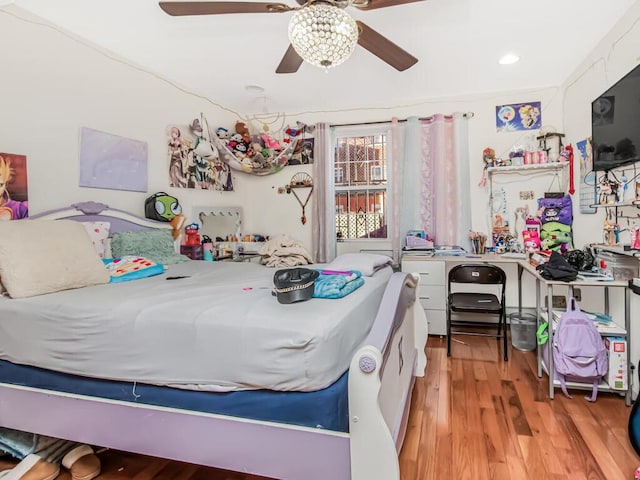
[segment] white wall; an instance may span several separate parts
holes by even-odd
[[[148,193],[165,190],[178,197],[187,214],[193,205],[240,205],[244,207],[246,232],[269,234],[286,233],[311,245],[311,225],[300,223],[301,209],[293,195],[276,193],[298,171],[311,172],[311,167],[288,167],[274,175],[259,177],[238,173],[234,174],[235,192],[214,192],[168,188],[168,160],[165,148],[165,129],[168,124],[188,123],[203,111],[211,125],[232,127],[241,115],[225,110],[224,99],[207,99],[53,27],[41,24],[42,20],[10,5],[8,13],[0,11],[0,43],[12,46],[0,49],[0,60],[3,73],[0,94],[0,151],[27,155],[31,214],[81,201],[92,199],[141,214],[146,193],[84,188],[79,186],[79,128],[84,126],[147,142],[149,152]],[[481,151],[487,146],[493,147],[499,155],[506,154],[513,144],[522,141],[523,135],[516,133],[497,133],[494,120],[495,106],[505,103],[541,100],[543,105],[543,123],[557,125],[561,124],[562,106],[556,88],[445,99],[425,99],[407,106],[385,105],[381,99],[372,99],[372,107],[355,110],[308,114],[302,117],[293,113],[287,115],[283,123],[324,121],[333,124],[389,120],[394,115],[402,118],[460,111],[472,111],[475,115],[470,121],[470,147],[474,229],[488,230],[487,190],[476,186],[482,167]],[[309,218],[313,197],[306,210]]]
[[[564,92],[564,129],[570,138],[581,139],[591,135],[591,102],[632,69],[640,63],[640,2],[636,2],[624,17],[598,45],[563,85]],[[602,242],[602,226],[605,219],[605,209],[599,209],[596,215],[586,215],[576,214],[574,223],[576,235],[588,242]],[[631,338],[631,353],[632,363],[637,366],[640,355],[640,329],[636,321],[640,312],[640,296],[631,294],[631,317],[632,321]],[[583,308],[601,309],[603,296],[588,292],[583,295]],[[619,291],[611,303],[613,311],[617,319],[622,318],[623,298]],[[625,210],[626,214],[636,215],[638,210],[630,208]],[[623,233],[622,242],[628,242],[628,236]],[[632,168],[626,167],[628,179]],[[634,387],[637,391],[637,381],[634,377]],[[624,220],[621,226],[626,227]]]
[[[189,123],[203,111],[211,126],[233,127],[239,116],[216,106],[216,99],[209,100],[176,85],[55,28],[39,23],[43,21],[14,7],[5,7],[12,15],[0,10],[0,151],[27,155],[29,206],[32,214],[86,200],[94,200],[143,215],[144,200],[151,192],[166,191],[178,197],[186,214],[190,214],[192,205],[245,206],[245,226],[254,233],[274,234],[279,232],[300,230],[299,208],[295,199],[276,193],[277,187],[289,182],[291,172],[283,171],[268,177],[255,177],[239,173],[234,174],[235,192],[217,192],[169,188],[165,132],[167,125]],[[79,132],[83,126],[146,142],[148,146],[148,193],[143,193],[79,187]]]

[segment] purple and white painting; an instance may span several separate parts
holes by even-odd
[[[147,192],[148,177],[147,173],[148,147],[146,142],[131,139],[88,128],[83,126],[81,130],[80,153],[80,177],[79,186],[84,187],[101,188],[108,189]]]

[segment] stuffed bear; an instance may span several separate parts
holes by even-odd
[[[249,131],[245,123],[238,121],[235,126],[235,131],[236,133],[241,135],[242,139],[248,144],[252,143],[251,142]]]

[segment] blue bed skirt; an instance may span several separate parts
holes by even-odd
[[[348,372],[342,375],[336,382],[325,389],[313,392],[283,392],[266,390],[244,391],[217,393],[194,391],[129,382],[94,379],[80,376],[61,373],[35,367],[14,364],[10,362],[0,360],[0,382],[23,386],[129,402],[168,407],[304,426],[335,431],[348,432]]]

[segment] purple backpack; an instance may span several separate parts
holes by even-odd
[[[566,380],[589,383],[593,383],[592,397],[584,397],[591,402],[596,401],[599,380],[607,373],[608,365],[607,351],[604,342],[593,321],[586,316],[579,308],[573,297],[569,298],[567,311],[561,315],[553,339],[553,357],[556,377],[560,382],[563,393],[569,398],[571,398],[567,391]]]
[[[567,225],[571,225],[573,220],[572,209],[572,200],[570,195],[565,195],[561,198],[539,198],[538,201],[539,216],[543,224],[550,222],[558,222]]]

